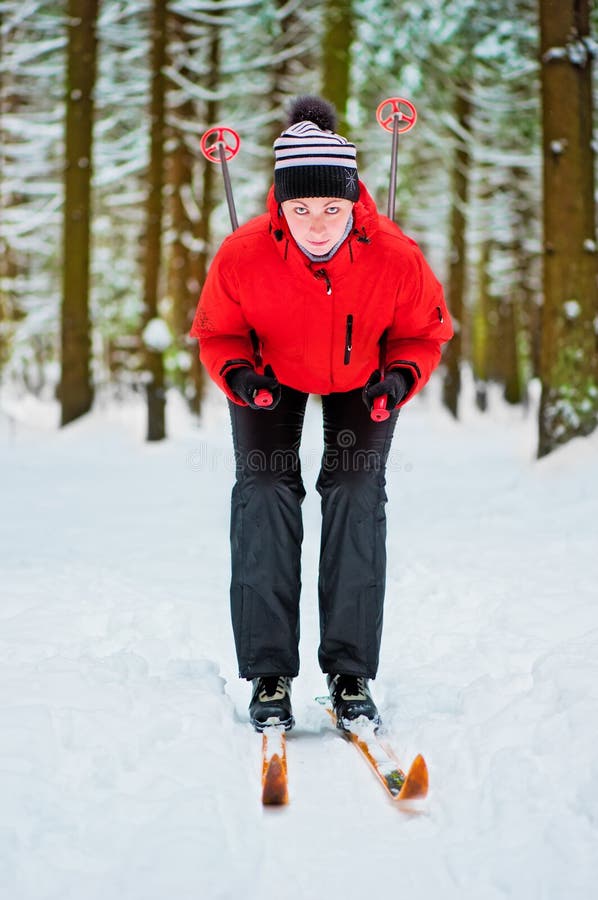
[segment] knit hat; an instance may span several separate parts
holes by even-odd
[[[321,98],[313,96],[302,96],[293,101],[289,113],[289,126],[274,143],[275,162],[274,173],[275,198],[278,202],[303,197],[335,197],[356,201],[359,196],[358,176],[355,145],[333,131],[336,126],[336,114],[333,106]]]

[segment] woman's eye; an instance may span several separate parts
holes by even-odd
[[[334,206],[332,207],[328,207],[326,211],[328,211],[326,212],[333,215],[339,212],[339,207]]]
[[[309,211],[304,207],[298,207],[296,208],[295,209],[295,213],[299,215],[304,215]]]

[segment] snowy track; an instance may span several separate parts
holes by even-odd
[[[373,688],[394,746],[405,766],[421,750],[430,766],[431,793],[418,812],[406,814],[393,807],[356,753],[334,730],[312,697],[325,691],[317,666],[316,567],[319,539],[319,501],[313,489],[321,446],[317,407],[310,406],[302,451],[306,487],[302,627],[302,672],[293,689],[297,727],[288,740],[290,806],[266,811],[259,805],[259,739],[247,724],[248,687],[237,678],[228,615],[228,497],[233,474],[226,408],[220,397],[211,395],[200,428],[174,409],[170,440],[161,446],[144,445],[142,411],[134,409],[100,411],[59,433],[29,410],[16,411],[6,400],[0,417],[1,577],[0,626],[0,882],[5,900],[258,900],[274,892],[284,900],[317,896],[352,900],[398,892],[412,900],[590,900],[598,872],[598,435],[567,447],[540,463],[533,461],[532,422],[498,404],[487,419],[471,413],[457,426],[439,410],[433,391],[402,414],[388,472],[389,572],[381,670]]]

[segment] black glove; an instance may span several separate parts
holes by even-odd
[[[258,374],[252,367],[246,366],[235,368],[225,375],[225,379],[233,392],[253,409],[273,410],[281,399],[281,389],[280,385],[270,365],[266,365],[263,375]],[[274,402],[268,406],[260,406],[253,401],[259,390],[265,390],[271,393]]]
[[[386,372],[382,380],[380,370],[375,370],[371,375],[363,390],[363,399],[367,409],[371,412],[375,398],[387,394],[386,410],[392,411],[410,391],[413,384],[413,377],[408,369],[394,369]]]

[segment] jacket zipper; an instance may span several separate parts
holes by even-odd
[[[316,279],[324,279],[326,287],[326,291],[327,295],[331,295],[332,291],[332,285],[327,270],[323,267],[316,270],[312,270],[313,274]]]
[[[344,365],[348,365],[350,361],[352,346],[353,315],[349,314],[346,319],[345,345],[344,352]]]

